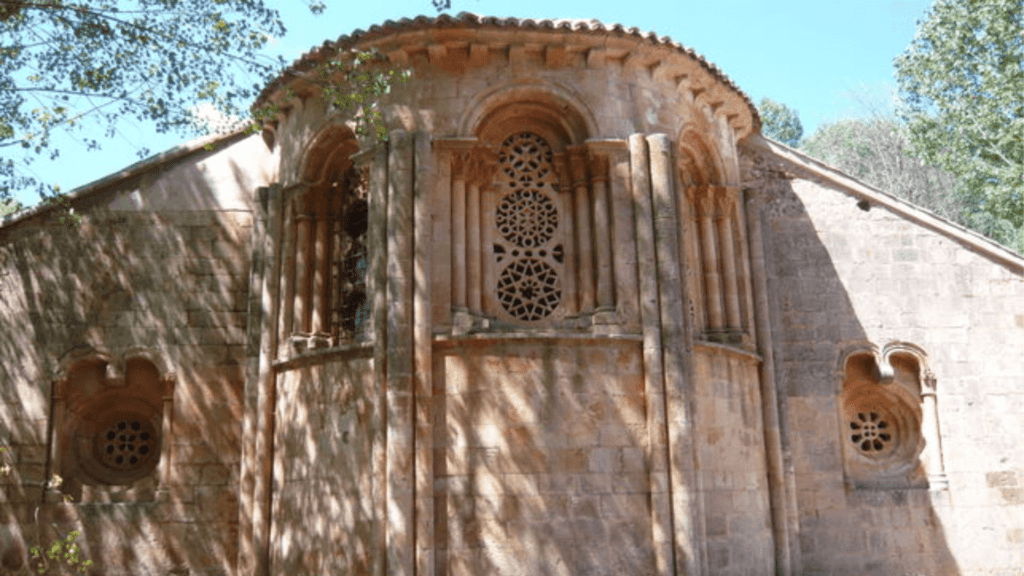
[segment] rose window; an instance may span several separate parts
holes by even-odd
[[[109,427],[97,436],[96,446],[100,459],[104,465],[111,469],[120,471],[137,469],[148,464],[157,452],[157,434],[149,420],[138,418],[118,418]]]
[[[556,207],[547,195],[537,190],[528,189],[516,191],[506,195],[500,202],[497,208],[496,223],[499,231],[507,241],[523,248],[530,248],[539,246],[551,239],[558,227],[558,215]]]
[[[542,319],[550,315],[559,304],[561,297],[561,291],[558,277],[554,269],[543,261],[532,257],[525,257],[514,261],[503,270],[498,281],[498,298],[505,310],[512,316],[520,320],[533,321]]]
[[[504,141],[499,152],[499,162],[504,173],[515,181],[526,183],[542,178],[550,172],[552,164],[553,156],[550,146],[541,137],[530,133],[519,133],[511,136]]]
[[[884,415],[877,412],[857,412],[855,418],[849,422],[850,432],[850,441],[862,452],[869,454],[879,454],[891,448],[893,436],[890,429],[891,425]]]

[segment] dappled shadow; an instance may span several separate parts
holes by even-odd
[[[843,446],[851,437],[841,403],[843,372],[836,372],[841,360],[851,349],[866,351],[878,385],[875,355],[888,341],[879,341],[880,334],[926,345],[920,328],[926,319],[907,320],[922,294],[897,287],[899,267],[891,258],[901,223],[896,216],[873,209],[870,215],[857,206],[856,198],[800,180],[799,193],[789,181],[779,180],[766,205],[763,228],[783,447],[786,456],[799,525],[796,544],[803,574],[828,575],[865,573],[951,575],[960,574],[941,517],[949,518],[949,493],[934,485],[930,491],[916,450],[904,451],[908,473],[867,486],[879,475],[869,467],[866,475],[852,476],[865,460],[853,445]],[[920,420],[922,398],[919,391],[909,409]],[[875,237],[876,230],[888,228],[893,240]],[[926,446],[933,459],[939,446]],[[916,443],[917,434],[910,430],[907,435]]]
[[[95,561],[91,574],[230,574],[237,555],[238,509],[237,487],[242,410],[241,402],[250,250],[250,197],[263,175],[238,169],[260,151],[248,140],[149,171],[74,201],[76,212],[84,218],[78,227],[66,228],[51,213],[35,216],[0,230],[0,278],[4,312],[0,316],[0,378],[4,393],[3,439],[19,457],[4,487],[4,521],[15,540],[44,545],[76,528],[84,557]],[[64,470],[49,458],[51,437],[59,444],[71,440],[51,426],[51,390],[63,361],[73,352],[84,359],[101,359],[107,379],[118,380],[118,364],[140,353],[161,359],[163,377],[173,382],[166,452],[153,473],[127,489],[97,486],[79,471],[66,479],[64,489],[76,499],[70,504],[44,503],[40,487],[47,472],[58,474]],[[10,570],[23,561],[5,552],[4,567]]]

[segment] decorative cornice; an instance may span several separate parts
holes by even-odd
[[[332,42],[326,41],[320,46],[304,54],[264,89],[253,105],[258,108],[271,101],[276,93],[324,61],[354,58],[355,52],[377,49],[395,66],[409,66],[411,52],[424,52],[431,63],[439,64],[457,51],[466,53],[468,65],[484,65],[493,49],[507,50],[510,64],[524,61],[526,52],[539,50],[546,66],[566,66],[572,52],[581,53],[587,66],[600,67],[614,61],[622,65],[643,69],[655,80],[674,82],[678,89],[689,90],[696,101],[706,103],[715,113],[732,99],[741,106],[727,106],[723,112],[742,138],[753,132],[759,132],[761,123],[756,108],[748,96],[718,68],[692,49],[670,39],[619,24],[606,25],[597,20],[496,18],[463,12],[454,17],[445,14],[435,17],[420,16],[412,19],[388,20],[365,31],[359,29]],[[509,31],[518,33],[514,43]],[[749,123],[743,117],[749,113]]]

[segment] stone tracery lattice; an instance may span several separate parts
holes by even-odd
[[[561,284],[558,271],[552,263],[561,264],[562,245],[548,246],[556,236],[559,226],[559,209],[547,191],[554,187],[553,153],[547,142],[536,134],[524,132],[509,136],[499,148],[498,161],[502,174],[507,178],[504,183],[507,191],[499,200],[495,212],[495,224],[500,235],[510,245],[508,249],[495,243],[494,252],[499,263],[507,253],[513,257],[501,271],[496,283],[497,299],[508,314],[521,321],[538,321],[550,316],[560,304],[562,296]],[[547,262],[549,255],[554,258],[553,262]]]

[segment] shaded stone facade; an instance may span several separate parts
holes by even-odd
[[[694,52],[664,39],[590,22],[497,20],[464,15],[387,23],[308,53],[260,97],[283,110],[261,136],[221,138],[212,151],[195,142],[81,190],[72,199],[84,223],[69,231],[43,208],[0,226],[0,372],[3,442],[11,447],[12,471],[3,478],[0,571],[28,573],[26,548],[77,528],[97,574],[289,574],[460,575],[1021,574],[1024,563],[1024,451],[1016,440],[1024,426],[1024,258],[761,136],[757,112],[739,88]],[[387,144],[356,138],[350,120],[327,108],[301,76],[313,63],[373,48],[415,73],[385,101]],[[72,504],[45,483],[57,473]]]

